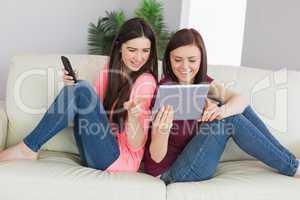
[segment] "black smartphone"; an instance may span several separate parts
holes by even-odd
[[[73,70],[70,62],[68,58],[64,56],[61,56],[61,59],[63,64],[66,71],[68,71],[69,75],[73,77],[73,79],[75,82],[76,84],[77,82],[77,81],[74,70]]]

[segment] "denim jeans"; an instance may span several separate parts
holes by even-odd
[[[261,161],[267,165],[275,169],[280,173],[288,176],[292,176],[295,174],[299,164],[294,155],[285,148],[275,139],[262,121],[255,113],[249,105],[242,114],[235,115],[221,120],[215,120],[211,122],[201,124],[200,128],[169,169],[161,175],[160,179],[167,183],[174,182],[179,182],[198,181],[210,179],[213,175],[229,138],[232,137],[236,144],[247,153]]]
[[[119,156],[119,146],[114,135],[113,134],[103,106],[91,85],[86,81],[79,80],[74,86],[66,86],[62,89],[41,120],[35,128],[23,141],[31,150],[37,152],[41,147],[45,143],[63,129],[67,127],[72,122],[74,122],[74,135],[81,159],[83,165],[89,167],[97,169],[104,170],[112,164]]]

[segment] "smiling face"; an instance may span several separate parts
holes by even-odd
[[[137,71],[148,61],[150,54],[151,46],[151,42],[148,38],[144,37],[137,37],[139,38],[132,39],[122,44],[121,49],[122,58],[123,62],[128,70],[133,71]]]
[[[187,46],[182,46],[175,49],[170,52],[170,59],[171,67],[173,72],[177,78],[180,84],[192,84],[196,75],[199,72],[201,60],[201,53],[199,49],[196,45],[185,45]]]

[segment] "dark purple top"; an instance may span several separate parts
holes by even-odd
[[[144,154],[144,168],[145,172],[153,176],[157,176],[163,173],[168,170],[176,159],[178,155],[182,152],[184,148],[195,134],[195,130],[199,123],[195,120],[174,120],[168,142],[168,146],[166,155],[160,163],[156,163],[151,157],[149,148],[151,141],[151,129],[149,129],[149,133]],[[177,84],[165,78],[159,82],[159,85],[170,84]],[[214,80],[207,75],[207,81],[210,83]],[[155,96],[152,102],[152,106],[155,101]]]

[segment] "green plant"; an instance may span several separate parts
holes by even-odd
[[[114,38],[122,24],[126,21],[125,16],[123,12],[121,11],[118,12],[114,11],[110,12],[106,11],[106,17],[100,18],[99,17],[97,25],[90,23],[88,31],[89,35],[88,37],[89,53],[92,54],[105,55],[109,55],[111,48],[112,43]]]
[[[114,12],[106,12],[106,17],[100,18],[99,17],[97,25],[90,23],[88,32],[89,34],[88,38],[89,52],[90,54],[94,54],[109,55],[112,42],[120,27],[126,20],[123,12],[121,11],[117,12],[113,11]],[[165,48],[171,34],[167,30],[163,17],[163,4],[156,0],[144,0],[141,4],[135,11],[135,16],[142,18],[150,24],[154,31],[157,37],[158,49],[158,55],[160,59],[162,59]]]
[[[166,26],[164,22],[163,15],[163,5],[161,2],[154,0],[144,0],[141,5],[140,8],[136,9],[135,14],[138,17],[142,18],[150,24],[155,33],[157,37],[158,49],[159,58],[162,59],[165,48],[168,41],[170,37],[170,33],[167,31]]]

